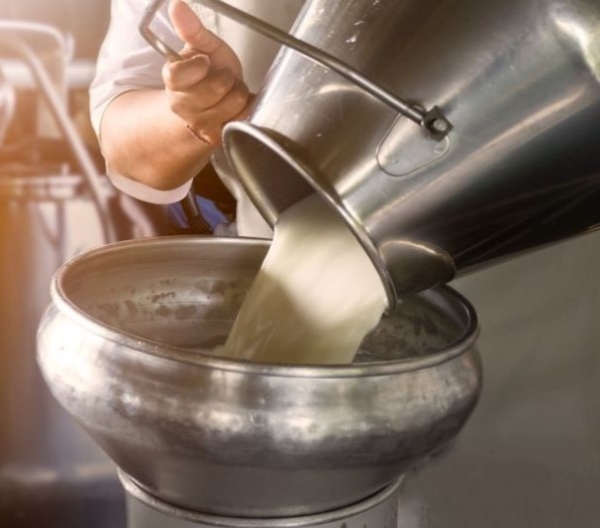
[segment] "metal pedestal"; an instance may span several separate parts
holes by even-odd
[[[126,476],[121,473],[121,479],[127,492],[127,528],[300,528],[308,527],[317,528],[396,528],[398,521],[398,502],[402,479],[384,489],[375,495],[353,505],[330,512],[297,517],[277,518],[240,518],[209,515],[180,509],[165,503],[149,495]]]

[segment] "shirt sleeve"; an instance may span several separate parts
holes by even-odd
[[[161,74],[165,59],[144,40],[138,29],[147,3],[143,0],[111,0],[111,21],[97,59],[95,76],[90,87],[90,112],[92,124],[97,135],[100,139],[101,120],[107,107],[114,98],[128,91],[139,89],[164,87]],[[115,186],[124,193],[146,202],[164,204],[176,202],[185,196],[191,185],[191,181],[178,188],[166,191],[157,190],[116,173],[107,166],[107,175]],[[166,4],[157,15],[152,24],[153,31],[170,46],[177,50],[181,48],[183,44],[174,33],[168,17]]]
[[[127,91],[146,88],[163,88],[161,72],[165,59],[145,41],[139,32],[138,27],[143,15],[145,4],[144,0],[111,0],[111,21],[97,59],[95,76],[90,87],[90,107],[92,123],[95,131],[99,135],[102,116],[109,103],[117,96]],[[181,48],[182,44],[174,34],[164,5],[152,24],[152,29],[170,45],[176,49]]]

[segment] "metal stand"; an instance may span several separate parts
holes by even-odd
[[[397,528],[398,502],[402,479],[363,501],[335,511],[297,517],[279,518],[264,518],[260,519],[225,517],[199,513],[181,509],[165,503],[149,495],[121,472],[120,476],[127,493],[127,528],[295,528]]]

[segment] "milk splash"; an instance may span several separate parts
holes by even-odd
[[[291,364],[336,364],[351,363],[364,336],[377,325],[386,306],[386,296],[382,281],[365,251],[339,216],[315,194],[305,199],[284,212],[277,223],[273,241],[265,260],[246,297],[223,351],[224,356],[264,362]]]

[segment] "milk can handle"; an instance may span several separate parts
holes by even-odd
[[[432,138],[439,141],[445,138],[452,128],[451,123],[444,117],[437,105],[428,110],[423,109],[409,104],[364,76],[360,72],[329,54],[283,31],[220,0],[192,0],[247,26],[281,44],[291,48],[317,63],[330,69],[352,82],[374,97],[426,129]],[[143,37],[158,51],[171,61],[180,59],[179,55],[163,41],[151,30],[150,25],[156,13],[166,0],[153,0],[148,7],[142,19],[139,29]]]

